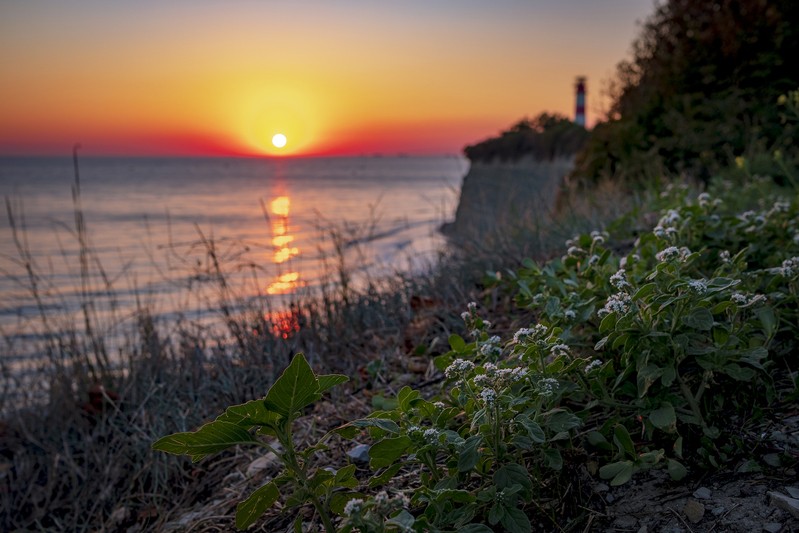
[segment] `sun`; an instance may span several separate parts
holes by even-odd
[[[287,138],[284,134],[280,133],[276,133],[272,138],[272,144],[277,148],[282,148],[286,146],[287,142]]]

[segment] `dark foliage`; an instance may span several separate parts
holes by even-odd
[[[799,87],[799,70],[795,66],[795,58],[799,56],[799,4],[793,0],[720,0],[713,2],[697,2],[690,0],[669,0],[658,7],[633,44],[632,58],[619,64],[611,89],[612,104],[607,121],[596,126],[586,149],[578,156],[576,175],[595,179],[602,176],[615,176],[632,181],[645,179],[648,172],[684,173],[703,180],[737,156],[746,156],[757,151],[780,149],[783,153],[796,155],[796,127],[784,125],[776,102],[779,95]]]
[[[494,160],[513,161],[528,155],[536,159],[550,161],[558,158],[571,156],[583,148],[588,137],[588,132],[583,128],[562,115],[543,113],[532,119],[523,119],[499,136],[468,146],[464,149],[465,155],[473,162],[485,162]]]

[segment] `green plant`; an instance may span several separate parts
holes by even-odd
[[[342,490],[358,485],[354,477],[354,464],[334,472],[313,466],[312,459],[314,453],[325,448],[324,439],[300,451],[296,449],[292,432],[294,422],[304,408],[319,400],[324,392],[349,379],[342,375],[315,375],[302,354],[297,354],[263,399],[255,400],[228,408],[225,413],[193,432],[178,433],[161,438],[153,444],[153,449],[179,455],[189,455],[195,463],[207,456],[240,444],[256,445],[274,453],[284,466],[284,472],[254,492],[237,506],[236,527],[243,530],[251,525],[285,493],[285,507],[290,508],[311,502],[328,532],[336,531],[330,515],[330,509],[343,511],[344,503],[355,495]],[[276,437],[279,447],[258,439],[258,435]]]

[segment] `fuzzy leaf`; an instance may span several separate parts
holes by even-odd
[[[482,435],[475,435],[468,438],[465,443],[458,458],[458,472],[466,472],[473,469],[479,459],[480,455],[478,452],[478,448],[482,441]]]
[[[688,472],[685,466],[680,462],[673,459],[667,459],[667,470],[672,480],[677,481],[681,480],[687,476]]]
[[[370,460],[370,467],[373,469],[389,466],[397,459],[403,455],[411,443],[411,439],[407,436],[403,435],[398,437],[390,438],[386,438],[372,445],[369,450]]]
[[[613,486],[621,485],[630,480],[635,470],[634,464],[630,461],[622,461],[605,465],[599,469],[599,474],[602,479],[611,479],[610,484]]]
[[[318,393],[321,394],[325,392],[335,386],[345,382],[349,381],[349,377],[339,374],[329,374],[317,376],[318,386]]]
[[[676,430],[676,414],[674,408],[670,402],[663,402],[660,407],[650,413],[649,418],[653,425],[658,428],[667,432],[672,432]]]
[[[248,428],[254,426],[270,426],[276,423],[279,419],[279,415],[267,409],[263,399],[257,399],[238,405],[228,407],[225,412],[215,420],[220,421],[229,422],[244,428]]]
[[[524,512],[517,508],[513,507],[506,507],[503,515],[500,519],[502,526],[510,533],[530,533],[532,530],[531,522]]]
[[[521,485],[521,487],[528,491],[532,489],[533,485],[528,472],[520,465],[513,463],[509,463],[498,469],[494,475],[494,484],[500,489],[504,489],[510,487],[515,484]]]
[[[683,318],[683,323],[687,326],[702,331],[709,331],[713,326],[713,314],[707,309],[702,307],[698,307],[693,309],[690,313]]]

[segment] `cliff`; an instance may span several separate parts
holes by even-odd
[[[549,219],[554,208],[562,180],[573,168],[573,157],[566,157],[549,160],[538,160],[529,155],[514,161],[473,161],[463,181],[460,198],[454,221],[443,226],[441,232],[456,241],[486,238],[504,231],[511,231],[516,228],[529,228]]]

